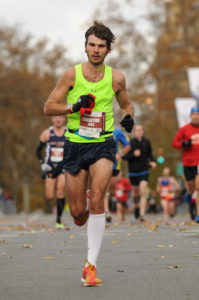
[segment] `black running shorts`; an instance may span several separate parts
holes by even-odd
[[[124,202],[117,200],[117,203],[120,203],[124,208],[128,208],[128,206],[127,202]]]
[[[137,176],[129,176],[130,181],[133,186],[137,186],[139,185],[141,181],[147,181],[148,183],[149,174],[143,174],[145,175]]]
[[[64,174],[64,169],[63,162],[60,163],[55,167],[52,168],[52,170],[46,173],[44,173],[43,178],[43,179],[47,178],[51,178],[53,179],[58,177],[59,175]]]
[[[187,181],[189,181],[195,179],[196,175],[198,175],[199,173],[199,165],[197,166],[184,166],[184,174]]]
[[[119,175],[120,171],[120,170],[113,169],[112,175],[113,177],[117,177]]]
[[[106,158],[114,162],[115,161],[116,145],[114,138],[111,136],[112,137],[108,137],[106,141],[102,142],[90,143],[78,143],[72,142],[67,139],[66,139],[64,147],[64,168],[68,173],[72,174],[76,174],[82,169],[88,170],[90,165],[94,163],[98,160],[102,158]]]

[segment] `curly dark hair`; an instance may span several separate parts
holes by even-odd
[[[110,29],[101,22],[97,21],[94,21],[94,24],[86,31],[85,36],[86,40],[86,44],[87,44],[89,35],[93,34],[97,37],[103,40],[106,40],[107,44],[108,51],[109,50],[111,50],[111,42],[112,44],[115,40],[115,37],[113,33],[112,33]]]

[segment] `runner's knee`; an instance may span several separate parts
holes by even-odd
[[[195,189],[199,194],[199,181],[197,181],[195,185]]]
[[[75,207],[71,206],[73,207],[70,206],[70,210],[71,216],[75,218],[79,218],[85,214],[85,208],[81,207]]]
[[[146,196],[146,191],[145,190],[141,190],[140,193],[140,195],[141,197]]]
[[[59,187],[56,193],[57,198],[64,198],[65,196],[65,192],[64,187]]]
[[[46,199],[49,200],[49,201],[54,199],[54,194],[48,193],[47,191],[46,195]]]

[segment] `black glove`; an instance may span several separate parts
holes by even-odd
[[[125,155],[120,158],[123,160],[127,160],[127,156]]]
[[[73,106],[72,110],[74,111],[72,112],[76,112],[80,111],[81,107],[87,108],[94,103],[95,99],[90,95],[82,95],[78,100]]]
[[[182,146],[185,147],[191,147],[192,145],[192,140],[190,139],[184,142],[182,142]]]
[[[131,118],[130,114],[129,114],[125,116],[120,123],[122,127],[124,127],[126,131],[130,133],[132,130],[134,125],[134,121],[132,117]]]

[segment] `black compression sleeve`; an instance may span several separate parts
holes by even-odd
[[[37,148],[36,149],[36,155],[41,165],[42,162],[43,163],[42,149],[45,147],[46,143],[44,143],[40,141],[38,144]]]

